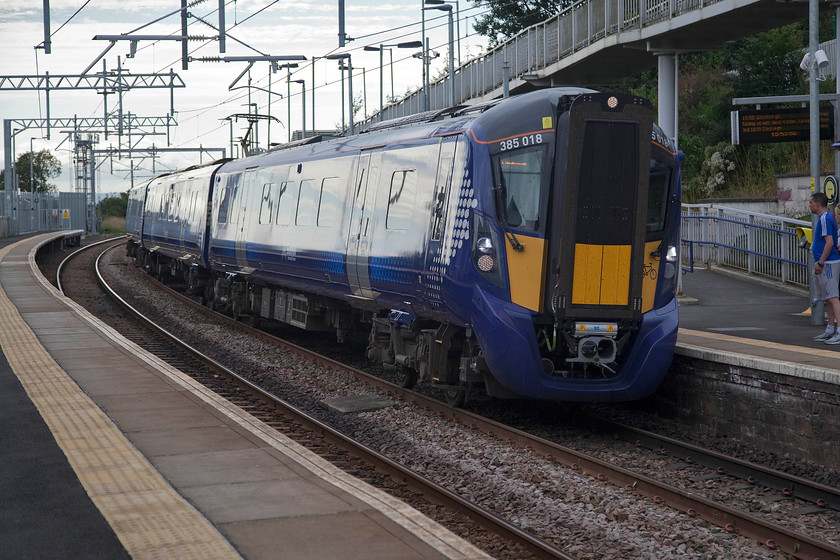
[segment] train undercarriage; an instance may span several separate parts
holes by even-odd
[[[185,284],[187,293],[208,307],[255,326],[264,321],[275,321],[309,331],[334,332],[338,343],[345,343],[352,336],[361,336],[368,331],[366,357],[394,375],[396,383],[407,389],[421,383],[443,390],[447,403],[459,407],[465,403],[472,389],[484,385],[493,396],[509,396],[506,390],[493,381],[475,337],[469,328],[416,319],[412,321],[405,312],[393,311],[387,314],[359,310],[340,300],[304,292],[264,285],[251,281],[248,271],[232,273],[209,271],[187,260],[169,258],[158,252],[130,246],[126,254],[135,258],[136,264],[163,283]]]

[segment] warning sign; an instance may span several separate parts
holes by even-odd
[[[63,211],[62,209],[62,218],[65,219],[69,219],[70,217],[70,213],[68,209],[64,209]]]

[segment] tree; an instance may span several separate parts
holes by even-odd
[[[34,180],[34,188],[37,193],[57,193],[58,187],[47,181],[61,174],[61,163],[49,150],[44,149],[34,153],[32,160],[32,173]],[[19,179],[18,184],[21,191],[29,192],[33,184],[30,180],[30,151],[21,154],[15,163],[15,173]],[[0,189],[5,189],[5,170],[0,170]]]
[[[574,0],[476,0],[476,7],[486,7],[489,13],[478,18],[473,26],[477,33],[489,39],[489,46],[493,47],[514,36],[520,31],[530,26],[541,22],[555,15],[564,8],[572,4]]]
[[[110,196],[102,200],[99,204],[99,214],[102,218],[113,217],[125,217],[126,213],[129,193],[127,191],[119,193],[119,196]]]

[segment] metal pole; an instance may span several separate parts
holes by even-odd
[[[50,9],[49,0],[43,0],[44,26],[44,50],[45,54],[51,54],[51,45],[50,18]]]
[[[339,39],[339,47],[344,47],[346,42],[345,25],[345,11],[344,0],[338,0],[338,15],[339,31],[338,35]]]
[[[291,96],[290,87],[291,68],[287,66],[287,130],[288,142],[291,142]]]
[[[312,102],[312,126],[313,136],[316,129],[315,120],[315,60],[315,56],[312,59],[312,93],[311,95],[312,99],[311,104]]]
[[[390,64],[389,62],[390,67],[391,83],[391,100],[393,101],[395,97],[394,88],[394,81],[393,58],[393,50],[389,48]]]
[[[384,110],[384,80],[383,76],[384,54],[384,46],[380,44],[379,52],[380,56],[380,98],[379,121],[381,122],[385,116],[383,114]]]
[[[344,132],[346,125],[345,103],[345,99],[344,74],[345,66],[342,61],[339,61],[339,68],[341,72],[341,101],[342,119],[341,123],[342,133]]]
[[[34,182],[34,174],[33,151],[33,138],[30,138],[30,193],[35,193]]]
[[[809,57],[810,61],[809,78],[810,93],[809,108],[810,130],[810,155],[811,189],[812,193],[820,192],[819,178],[820,174],[819,147],[819,94],[817,80],[817,68],[815,54],[818,48],[818,0],[809,0]],[[825,301],[812,298],[811,325],[824,325]],[[815,231],[818,217],[812,214],[811,218],[813,231]],[[812,274],[812,284],[814,279]]]
[[[305,86],[305,82],[301,79],[302,91],[302,133],[304,140],[306,137],[306,115],[305,104],[306,106],[305,93],[306,89]]]
[[[219,53],[226,53],[225,34],[225,0],[218,0],[219,24]]]
[[[422,98],[423,100],[423,111],[428,110],[428,91],[426,81],[427,41],[425,35],[425,0],[421,0],[421,39],[422,45],[421,45],[423,68],[422,82],[423,92]]]
[[[349,131],[350,135],[355,134],[354,118],[353,109],[353,99],[352,76],[352,60],[349,54],[347,58],[348,64],[348,79],[349,101]]]
[[[456,102],[455,97],[454,62],[454,30],[452,6],[450,4],[448,12],[449,51],[449,71],[450,93],[450,106],[454,106]]]

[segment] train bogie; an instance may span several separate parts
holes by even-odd
[[[161,260],[211,305],[241,318],[278,321],[309,330],[335,332],[339,340],[367,332],[367,355],[395,373],[403,386],[420,381],[443,388],[450,403],[460,404],[472,386],[483,385],[490,395],[557,400],[626,400],[644,397],[657,387],[673,355],[678,320],[675,297],[679,215],[679,165],[671,144],[653,123],[651,105],[638,98],[571,88],[556,88],[400,123],[385,123],[357,136],[312,143],[226,163],[205,171],[198,191],[206,202],[196,214],[176,200],[178,191],[189,192],[185,174],[149,184],[145,197],[146,221],[137,256]],[[154,210],[168,199],[174,212]]]

